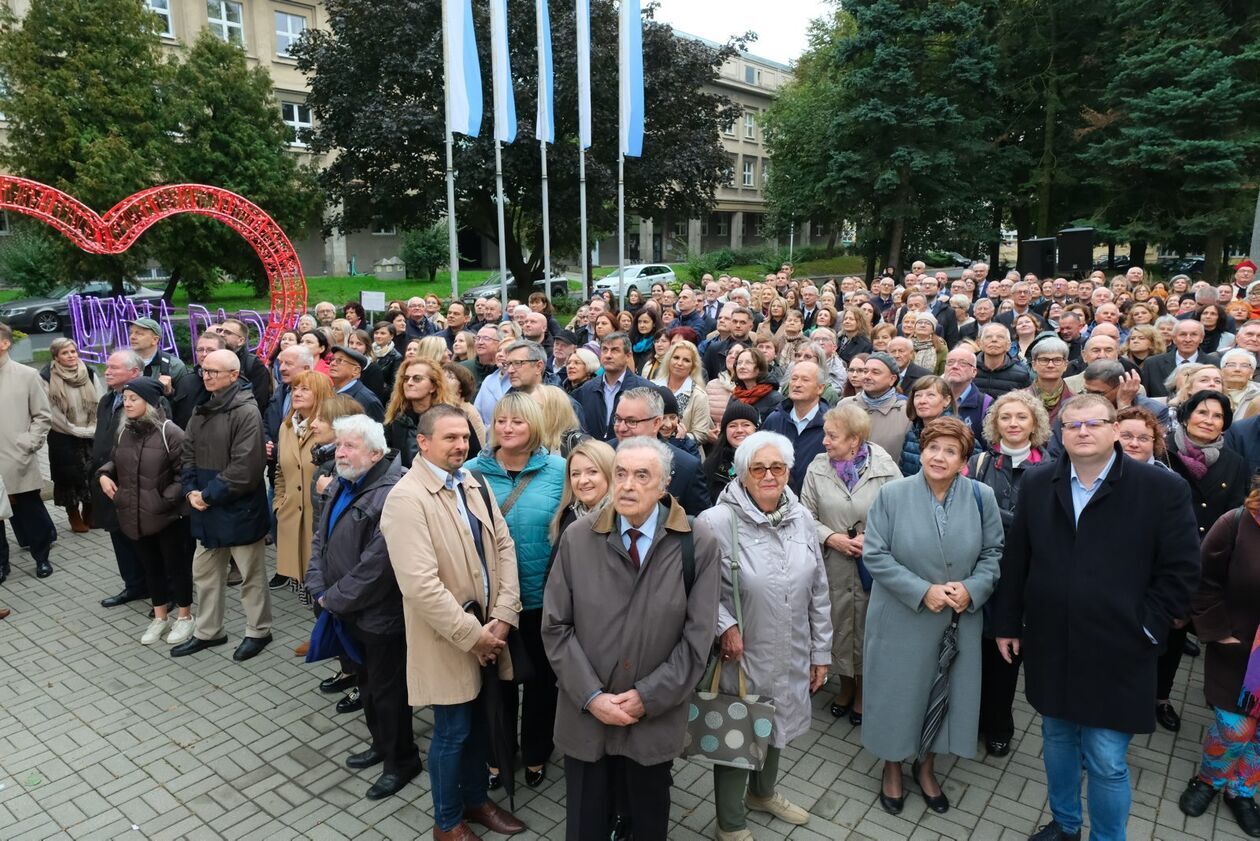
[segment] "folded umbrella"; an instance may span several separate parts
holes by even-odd
[[[308,650],[304,662],[316,662],[335,657],[345,657],[357,664],[363,664],[363,658],[350,634],[341,621],[329,611],[323,610],[319,615],[312,631]]]
[[[510,810],[515,812],[514,796],[515,792],[515,751],[513,745],[516,721],[507,722],[503,698],[504,689],[499,677],[497,661],[482,665],[482,688],[477,700],[486,719],[491,758],[498,769],[504,790],[508,797]],[[462,607],[481,624],[485,624],[484,616],[480,603],[471,599]],[[513,684],[510,691],[517,691]]]
[[[918,760],[923,761],[927,754],[931,752],[931,747],[944,722],[948,710],[950,677],[950,670],[958,651],[958,633],[959,613],[954,611],[951,621],[942,638],[936,673],[930,688],[927,707],[922,727],[918,752]]]

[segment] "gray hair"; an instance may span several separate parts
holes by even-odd
[[[1109,387],[1114,387],[1119,384],[1125,372],[1123,365],[1115,360],[1098,360],[1091,363],[1083,370],[1082,377],[1084,381],[1096,381],[1105,383]]]
[[[950,296],[949,303],[950,306],[956,308],[968,309],[971,305],[971,301],[966,295],[958,295]]]
[[[280,353],[290,353],[298,364],[308,369],[312,369],[315,364],[314,356],[309,348],[302,344],[294,344]]]
[[[644,402],[651,413],[650,418],[661,417],[664,413],[664,405],[663,396],[653,387],[637,387],[624,392],[621,396],[622,401],[627,399],[640,400]]]
[[[1068,345],[1063,341],[1057,337],[1044,339],[1036,343],[1030,351],[1030,359],[1035,359],[1041,355],[1052,354],[1058,354],[1067,357],[1070,352]]]
[[[824,327],[818,327],[810,334],[811,344],[819,344],[819,339],[828,339],[834,342],[838,341],[835,331],[830,328]]]
[[[337,418],[333,423],[333,429],[338,438],[344,435],[351,435],[358,436],[369,448],[373,452],[385,453],[388,449],[382,424],[363,414],[355,414]]]
[[[666,491],[673,471],[673,451],[668,445],[655,438],[646,436],[635,436],[620,442],[617,447],[618,454],[634,450],[649,450],[655,453],[659,460],[662,469],[661,492]],[[660,400],[658,394],[656,399]]]
[[[503,353],[507,354],[519,350],[525,350],[527,354],[527,361],[532,362],[546,362],[546,353],[542,347],[537,343],[530,340],[522,339],[518,339],[509,344]]]
[[[733,465],[737,478],[744,479],[747,475],[751,461],[755,454],[766,446],[773,446],[778,450],[789,472],[794,464],[794,447],[787,437],[778,433],[763,430],[754,433],[744,440],[735,451]]]
[[[983,339],[985,335],[996,330],[1001,330],[1006,338],[1009,340],[1010,336],[1010,331],[1004,324],[997,322],[990,322],[985,324],[980,332],[980,338]]]
[[[1227,362],[1235,359],[1247,362],[1253,370],[1257,367],[1257,361],[1254,355],[1249,351],[1240,347],[1235,347],[1225,352],[1222,356],[1220,361],[1222,369]]]
[[[129,349],[119,349],[114,351],[110,354],[110,358],[117,357],[121,358],[128,370],[134,370],[143,371],[144,367],[143,361],[137,353]]]
[[[1178,322],[1178,319],[1170,315],[1163,315],[1156,319],[1153,326],[1157,328],[1162,324],[1171,324],[1175,326]]]
[[[1197,289],[1194,294],[1195,303],[1202,304],[1218,303],[1219,295],[1216,288],[1208,285],[1204,285]]]
[[[817,370],[817,381],[819,385],[823,384],[827,381],[828,371],[823,365],[814,360],[802,360],[802,362],[793,362],[786,371],[785,378],[790,380],[793,372],[796,366],[804,362],[808,362],[814,364]]]
[[[522,304],[518,304],[512,311],[512,315],[520,314],[523,312],[525,315],[533,311],[526,305]]]

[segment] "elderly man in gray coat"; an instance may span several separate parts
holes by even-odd
[[[717,621],[720,550],[710,529],[702,523],[690,524],[680,504],[665,493],[672,466],[672,449],[653,438],[637,437],[621,441],[616,454],[610,504],[583,517],[564,532],[545,590],[541,634],[560,689],[554,742],[565,756],[568,813],[566,839],[576,841],[609,836],[610,807],[620,799],[637,838],[663,839],[669,836],[670,765],[683,752],[688,701],[707,661]],[[685,564],[685,542],[691,542],[694,564],[690,577]]]

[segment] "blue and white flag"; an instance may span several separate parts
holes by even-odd
[[[644,131],[644,96],[641,0],[622,0],[620,10],[619,45],[620,106],[620,150],[623,155],[636,157],[641,156]]]
[[[577,49],[578,88],[579,137],[581,149],[586,149],[591,147],[591,98],[590,65],[591,49],[589,0],[576,0],[576,27]]]
[[[475,138],[479,133],[483,107],[481,78],[473,22],[471,0],[447,0],[444,4],[444,18],[447,66],[445,70],[446,90],[448,105],[449,130]]]
[[[554,143],[553,67],[552,60],[551,31],[548,4],[548,0],[536,0],[538,71],[538,91],[537,102],[536,139],[548,143]]]
[[[515,140],[517,131],[509,51],[506,0],[490,0],[491,40],[494,111],[494,135],[496,140],[509,143]]]

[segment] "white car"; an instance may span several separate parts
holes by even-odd
[[[626,266],[624,270],[623,290],[618,283],[619,271],[615,269],[595,282],[593,290],[601,292],[607,290],[619,295],[624,291],[628,292],[631,287],[636,287],[645,297],[649,294],[652,284],[660,282],[670,286],[676,281],[676,275],[669,265],[662,264],[635,264]]]

